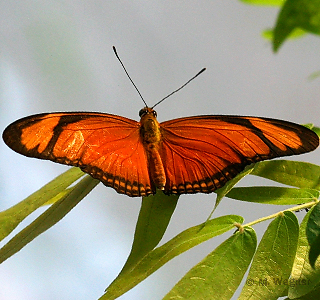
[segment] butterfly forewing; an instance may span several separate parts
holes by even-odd
[[[92,113],[56,113],[36,115],[19,120],[10,125],[2,135],[7,145],[17,152],[27,156],[50,160],[64,164],[77,166],[94,177],[100,180],[106,185],[114,188],[117,192],[126,194],[130,196],[144,196],[152,193],[145,151],[141,142],[139,132],[140,126],[138,122],[122,117],[108,114]]]
[[[284,121],[265,118],[230,116],[197,116],[171,120],[160,124],[163,138],[163,142],[160,151],[165,165],[166,177],[165,193],[195,193],[200,192],[209,193],[223,186],[226,182],[234,177],[248,165],[255,162],[276,157],[305,153],[313,150],[319,145],[319,138],[314,132],[300,125]]]

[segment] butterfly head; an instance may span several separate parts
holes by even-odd
[[[153,108],[145,107],[139,111],[139,115],[141,119],[142,118],[149,115],[150,116],[155,117],[153,118],[157,118],[157,113]]]

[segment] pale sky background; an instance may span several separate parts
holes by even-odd
[[[319,37],[310,35],[299,40],[287,42],[276,55],[272,52],[270,43],[261,37],[261,31],[274,25],[278,8],[249,6],[237,1],[225,0],[213,1],[25,1],[0,1],[0,130],[18,118],[37,113],[60,111],[97,111],[117,114],[138,120],[138,112],[144,106],[111,50],[114,45],[143,96],[150,106],[177,88],[204,67],[208,70],[185,88],[157,107],[159,121],[186,116],[204,114],[232,114],[274,117],[299,123],[311,122],[320,125],[319,79],[310,81],[307,76],[320,69]],[[0,300],[71,300],[96,300],[122,268],[130,249],[141,200],[117,194],[114,190],[100,185],[61,221],[0,266]],[[27,158],[13,152],[0,140],[0,210],[5,209],[15,204],[68,168],[51,162]],[[118,299],[125,300],[137,299],[141,300],[161,299],[188,270],[233,233],[229,232],[174,259],[128,293]],[[214,204],[216,194],[198,195],[181,196],[165,237],[166,241],[185,229],[205,221]],[[245,217],[246,222],[279,211],[280,207],[249,204],[225,199],[214,215],[239,214]],[[318,149],[313,153],[292,158],[319,164],[320,153]],[[267,180],[247,178],[242,184],[268,184]],[[264,223],[254,227],[261,234],[268,224]]]

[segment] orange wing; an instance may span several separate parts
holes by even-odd
[[[314,150],[319,144],[319,138],[314,132],[302,126],[289,122],[273,119],[252,117],[230,116],[195,116],[167,121],[160,124],[163,140],[160,152],[165,169],[166,179],[165,192],[178,194],[203,192],[208,194],[221,187],[229,180],[233,178],[247,166],[252,163],[276,157],[300,154]]]
[[[97,113],[73,112],[71,113],[59,113],[41,114],[28,117],[19,120],[7,127],[3,134],[3,139],[8,146],[17,152],[27,156],[50,160],[60,163],[80,167],[83,171],[100,180],[107,186],[113,187],[118,193],[122,193],[132,196],[144,196],[152,193],[151,183],[149,177],[146,154],[140,139],[140,123],[123,117],[107,114]]]

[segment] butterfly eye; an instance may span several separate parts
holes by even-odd
[[[152,111],[154,117],[157,117],[157,112],[156,111]]]
[[[147,112],[146,108],[144,108],[140,110],[139,113],[139,117],[141,117],[147,113]]]

